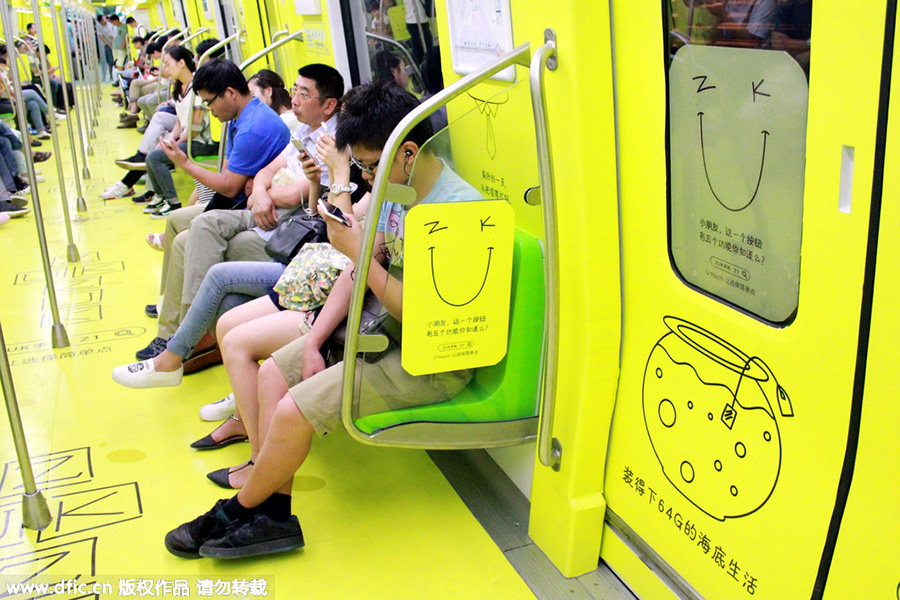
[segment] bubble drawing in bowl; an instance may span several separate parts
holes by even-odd
[[[690,322],[668,315],[663,320],[669,330],[654,346],[649,355],[643,379],[643,415],[650,442],[666,477],[679,492],[702,511],[718,520],[746,516],[762,507],[774,491],[781,468],[782,448],[778,419],[794,416],[790,398],[763,360],[748,355],[724,339]]]

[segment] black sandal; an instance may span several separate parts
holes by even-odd
[[[236,489],[229,483],[229,475],[237,472],[255,464],[251,459],[244,465],[233,470],[229,470],[228,468],[224,468],[208,473],[207,476],[211,481],[220,487],[231,490]]]
[[[218,442],[214,441],[212,433],[190,444],[190,447],[199,450],[210,450],[222,448],[235,443],[248,441],[249,437],[245,434],[234,435],[223,439]],[[232,416],[229,419],[242,422],[238,417]]]

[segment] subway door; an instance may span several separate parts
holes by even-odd
[[[635,552],[685,598],[820,598],[817,580],[839,491],[851,425],[864,283],[881,85],[885,2],[858,3],[850,20],[843,5],[823,2],[719,3],[706,8],[675,0],[656,10],[625,0],[612,1],[618,124],[624,314],[621,374],[608,454],[605,486],[610,528],[600,553],[643,598],[671,595],[627,552]]]
[[[859,439],[855,457],[845,467],[846,477],[853,475],[839,531],[831,531],[834,550],[825,588],[825,599],[863,598],[893,600],[900,599],[900,515],[894,482],[900,478],[900,446],[897,442],[897,429],[900,425],[900,410],[897,403],[897,391],[900,387],[900,372],[897,368],[898,352],[894,336],[900,328],[900,313],[897,309],[897,299],[900,294],[900,279],[895,271],[900,259],[900,86],[897,81],[900,52],[896,31],[896,1],[889,5],[889,18],[894,19],[893,35],[886,47],[893,50],[889,112],[881,112],[879,143],[885,143],[883,169],[876,161],[876,169],[884,176],[876,247],[874,231],[870,229],[870,258],[875,258],[874,281],[867,281],[866,289],[872,291],[870,323],[862,322],[869,335],[866,361],[858,366],[865,369],[865,387],[854,396],[854,415],[858,420]],[[877,190],[873,195],[873,207],[879,200]]]

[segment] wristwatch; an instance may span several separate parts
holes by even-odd
[[[329,188],[330,193],[336,196],[342,193],[352,193],[352,188],[348,185],[342,185],[337,183],[333,183]]]

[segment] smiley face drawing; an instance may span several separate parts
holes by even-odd
[[[789,397],[764,361],[749,356],[725,340],[694,324],[669,316],[663,319],[670,331],[657,342],[648,358],[643,381],[643,415],[650,442],[666,477],[685,498],[711,517],[722,521],[751,514],[763,506],[775,489],[780,471],[782,455],[779,419],[793,416],[793,408]]]
[[[780,51],[688,45],[681,47],[673,57],[668,74],[670,240],[674,264],[687,282],[771,321],[779,324],[790,319],[797,305],[805,171],[808,88],[805,73],[791,56]]]
[[[510,205],[502,200],[418,205],[409,210],[405,220],[403,307],[403,340],[401,361],[405,369],[413,375],[495,364],[505,355],[508,330],[514,225],[514,214]]]

